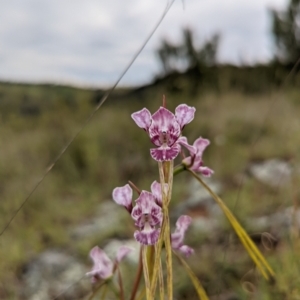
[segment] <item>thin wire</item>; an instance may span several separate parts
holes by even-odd
[[[52,299],[52,300],[56,300],[57,299],[64,294],[71,288],[75,285],[79,283],[82,279],[87,278],[86,275],[83,275],[83,276],[74,282],[70,285],[63,291],[59,294],[57,295],[53,298]]]
[[[168,3],[163,13],[154,27],[142,45],[125,68],[124,70],[118,78],[114,85],[106,92],[99,103],[94,109],[90,115],[83,124],[60,152],[49,167],[46,170],[40,179],[36,183],[31,191],[28,195],[23,201],[22,203],[13,214],[9,220],[0,233],[0,238],[13,221],[15,218],[25,205],[32,195],[43,181],[66,151],[71,144],[92,119],[96,113],[104,103],[117,86],[121,80],[135,61],[147,44],[160,25],[163,20],[175,1],[173,0],[169,3]]]

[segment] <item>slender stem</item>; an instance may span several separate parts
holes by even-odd
[[[186,170],[185,166],[181,164],[179,165],[178,165],[174,167],[173,175],[175,176]]]
[[[159,284],[160,296],[160,300],[164,300],[164,284],[163,273],[161,259],[160,261],[159,276]]]
[[[118,278],[118,282],[120,290],[120,300],[125,300],[124,291],[122,278],[121,273],[119,267],[120,266],[117,266]]]
[[[146,296],[147,300],[150,300],[155,299],[151,297],[150,290],[150,285],[149,272],[147,260],[147,246],[143,246],[142,254],[143,268],[144,272],[144,276],[146,292]]]
[[[161,180],[162,192],[164,189],[164,184],[167,183],[168,185],[168,190],[167,195],[163,192],[163,214],[165,221],[166,226],[165,228],[164,237],[166,256],[167,278],[167,292],[169,300],[173,300],[173,283],[172,260],[172,256],[171,237],[170,230],[169,211],[168,207],[171,199],[173,180],[173,161],[168,162],[162,162],[162,169],[164,173],[164,176],[160,176]]]
[[[166,220],[164,216],[162,224],[159,238],[155,248],[155,257],[153,270],[153,274],[151,282],[151,296],[153,300],[155,296],[155,295],[157,280],[160,264],[162,246],[165,234],[166,222]],[[162,202],[166,204],[167,198],[166,192],[164,188],[165,178],[163,168],[163,166],[161,162],[158,163],[159,169],[159,173],[162,190]]]
[[[173,300],[173,282],[172,263],[172,251],[170,235],[170,225],[169,218],[168,209],[165,209],[164,211],[165,215],[164,216],[166,219],[165,240],[164,238],[165,244],[166,257],[167,275],[167,290],[168,298],[169,300]]]
[[[131,295],[130,300],[134,300],[135,299],[138,288],[141,278],[143,268],[142,259],[142,246],[140,246],[139,261],[139,262],[136,274]]]
[[[131,181],[128,181],[128,183],[132,188],[133,189],[140,195],[141,194],[141,190]]]
[[[101,297],[101,300],[105,300],[106,298],[107,291],[108,289],[108,285],[106,284],[103,289]]]
[[[166,224],[166,221],[164,217],[163,222],[161,228],[161,233],[158,242],[156,243],[155,250],[155,257],[154,262],[153,273],[151,283],[151,296],[153,300],[155,296],[157,278],[159,270],[161,256],[161,252],[162,248],[163,240]]]
[[[93,291],[89,298],[88,299],[88,300],[92,300],[96,295],[101,288],[102,287],[108,282],[106,281],[102,281]]]
[[[147,249],[147,260],[149,276],[150,282],[151,282],[153,274],[154,261],[155,253],[155,246],[148,246]]]

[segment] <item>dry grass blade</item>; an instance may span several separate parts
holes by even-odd
[[[160,300],[164,300],[164,285],[163,272],[161,260],[160,259],[160,263],[159,278],[159,284],[160,296]]]
[[[169,209],[168,207],[171,200],[173,180],[173,161],[169,161],[171,162],[163,162],[163,169],[165,170],[165,174],[167,178],[168,188],[168,192],[165,199],[163,197],[163,212],[166,225],[164,236],[166,255],[167,280],[167,291],[168,299],[172,300],[173,298],[173,281],[172,258],[172,252],[171,239],[170,226],[169,213]],[[163,190],[164,183],[166,178],[162,178],[162,176],[160,176],[162,189]]]
[[[146,296],[147,300],[149,300],[153,299],[150,295],[150,283],[149,272],[147,258],[147,246],[143,246],[142,255],[143,264],[144,276],[146,291]]]
[[[190,170],[188,170],[197,180],[209,193],[213,198],[219,205],[225,214],[230,223],[250,256],[263,276],[269,281],[274,280],[275,273],[264,257],[249,236],[244,229],[239,223],[226,205],[221,198],[216,195],[209,187],[197,174]]]
[[[180,262],[184,267],[192,282],[196,290],[200,300],[209,300],[209,299],[206,293],[199,280],[192,270],[183,258],[175,252],[173,252]]]
[[[164,217],[166,220],[165,239],[164,238],[165,243],[166,257],[167,280],[167,291],[168,299],[172,300],[173,298],[173,281],[172,262],[172,251],[170,235],[170,224],[168,212],[168,209],[164,209]]]

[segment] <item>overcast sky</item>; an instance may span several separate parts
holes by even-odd
[[[64,83],[98,86],[112,85],[151,30],[166,6],[167,0],[7,0],[0,0],[0,79],[4,80]],[[272,38],[270,34],[271,24],[267,8],[283,9],[287,4],[287,0],[184,0],[184,9],[182,1],[177,0],[154,36],[122,81],[120,85],[137,85],[149,82],[154,75],[159,73],[160,66],[154,52],[163,37],[175,42],[179,42],[183,26],[193,28],[198,43],[208,38],[214,33],[219,32],[221,36],[218,58],[219,62],[243,63],[266,62],[271,58],[274,50]]]

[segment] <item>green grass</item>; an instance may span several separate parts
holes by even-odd
[[[231,209],[235,206],[239,181],[238,176],[247,169],[251,161],[276,157],[289,159],[294,166],[299,166],[300,132],[300,118],[299,92],[292,90],[282,93],[276,91],[251,97],[238,92],[228,92],[221,94],[210,92],[193,96],[186,92],[176,93],[166,93],[162,85],[139,93],[119,91],[100,109],[94,118],[80,134],[0,238],[0,281],[6,285],[1,287],[6,294],[11,293],[11,299],[16,299],[21,267],[39,252],[51,247],[63,249],[80,255],[84,261],[94,241],[81,244],[71,240],[67,230],[94,216],[95,207],[102,201],[110,199],[113,187],[124,185],[129,179],[142,189],[148,189],[151,182],[159,177],[156,164],[149,156],[150,143],[146,134],[136,126],[130,117],[131,113],[146,106],[153,112],[161,105],[162,94],[166,94],[168,107],[172,110],[181,102],[197,107],[196,119],[184,129],[190,143],[200,135],[211,140],[212,144],[206,151],[204,157],[205,164],[215,170],[215,177],[224,183],[223,199]],[[92,104],[95,98],[95,91],[63,87],[14,85],[0,84],[0,230],[4,226],[63,147],[81,126],[93,108]],[[241,279],[253,266],[243,248],[233,235],[224,260],[224,244],[228,240],[201,239],[201,244],[193,241],[197,255],[188,260],[210,295],[234,290],[242,299],[249,299],[249,294],[242,288]],[[300,291],[298,262],[300,258],[299,238],[289,234],[285,239],[281,240],[277,248],[271,251],[262,249],[278,275],[278,283],[270,287],[259,277],[251,278],[255,283],[258,295],[255,299],[299,299]],[[242,224],[246,217],[264,215],[279,211],[299,200],[299,173],[295,172],[292,183],[276,191],[252,179],[246,181],[241,191],[235,213]],[[187,193],[187,174],[175,177],[174,202],[178,203]],[[193,299],[194,293],[190,283],[181,280],[178,273],[179,288],[182,299]],[[252,150],[251,145],[256,139],[258,133],[260,137]],[[27,114],[34,107],[38,107],[38,112]],[[225,232],[231,233],[229,226],[225,224]],[[128,231],[128,238],[133,233]]]

